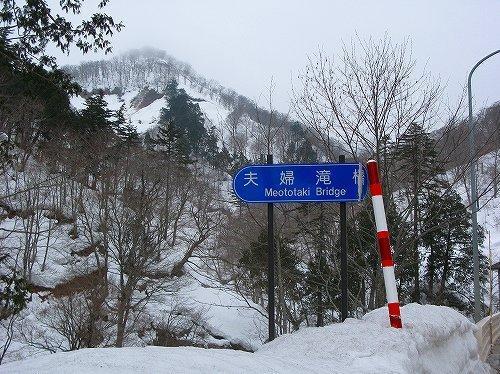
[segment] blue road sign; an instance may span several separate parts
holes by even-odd
[[[233,180],[233,189],[238,198],[249,203],[274,203],[297,202],[358,202],[364,199],[367,193],[367,172],[364,166],[360,164],[349,164],[286,164],[264,165],[251,165],[244,167],[238,171]]]

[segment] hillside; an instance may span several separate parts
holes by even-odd
[[[139,50],[135,50],[107,61],[88,62],[77,66],[66,67],[66,69],[85,90],[84,96],[99,89],[103,90],[110,109],[117,110],[123,105],[128,119],[141,133],[154,129],[158,122],[161,109],[168,105],[162,92],[169,80],[174,79],[179,82],[179,88],[184,89],[199,105],[205,116],[207,128],[215,127],[221,146],[223,142],[233,152],[240,152],[246,155],[248,159],[256,158],[255,154],[266,154],[261,141],[262,123],[266,124],[270,114],[267,110],[258,107],[249,99],[206,78],[199,75],[187,64],[177,60],[163,51],[145,48]],[[498,132],[500,124],[500,104],[497,103],[480,111],[475,120],[477,131],[476,140],[480,159],[479,163],[481,183],[479,183],[482,209],[479,213],[479,222],[491,236],[491,244],[494,254],[494,261],[500,257],[500,214],[496,208],[498,201],[496,189],[491,180],[492,176],[498,174],[500,147]],[[458,124],[433,131],[432,135],[437,145],[437,155],[446,166],[449,176],[466,203],[470,204],[467,192],[467,176],[463,174],[468,162],[468,153],[463,151],[468,141],[468,122],[462,119]],[[77,110],[83,109],[85,100],[82,96],[72,97],[72,103]],[[293,125],[281,114],[274,114],[276,123],[283,120],[287,128]],[[275,155],[275,159],[286,160],[286,151]]]
[[[239,216],[231,190],[230,175],[222,169],[214,170],[203,161],[186,169],[172,166],[158,153],[129,148],[120,150],[116,166],[97,177],[70,170],[83,170],[82,156],[66,143],[66,158],[45,154],[33,156],[29,150],[13,147],[12,162],[4,167],[2,190],[2,244],[15,255],[6,257],[2,275],[20,268],[30,293],[28,307],[15,320],[15,331],[8,327],[0,332],[2,339],[11,342],[5,362],[34,355],[84,347],[113,345],[113,336],[123,334],[123,345],[141,346],[152,345],[217,347],[254,351],[266,340],[266,313],[263,299],[252,297],[236,283],[228,262],[233,244],[220,245],[219,241],[227,240],[222,234],[232,220]],[[126,121],[142,133],[151,131],[157,126],[162,108],[169,107],[162,86],[174,79],[179,81],[178,91],[183,92],[201,109],[205,129],[215,128],[219,147],[225,146],[249,159],[261,149],[259,134],[263,128],[250,117],[271,115],[266,111],[258,108],[247,99],[218,86],[211,86],[162,52],[143,51],[115,58],[106,63],[96,62],[68,69],[87,91],[70,99],[76,115],[86,110],[85,100],[93,91],[104,90],[103,98],[111,115],[123,107]],[[149,214],[140,220],[148,228],[145,234],[134,222],[137,203],[147,201]],[[121,308],[127,310],[125,331],[118,332],[116,311]],[[149,238],[142,253],[137,254],[137,242],[145,235]],[[159,174],[163,183],[159,190],[151,188]],[[100,143],[84,159],[90,160],[99,152]],[[117,194],[109,201],[109,183],[113,184]],[[122,230],[137,231],[132,237],[122,237]],[[134,194],[134,190],[148,194],[146,200]],[[128,297],[127,305],[120,304],[123,297]],[[129,263],[138,271],[133,276]]]
[[[98,90],[104,90],[110,109],[118,109],[121,105],[125,105],[128,120],[142,133],[151,129],[157,124],[161,108],[166,106],[163,92],[168,82],[174,80],[198,103],[205,116],[207,128],[215,127],[220,140],[228,144],[244,142],[247,149],[256,149],[264,147],[258,144],[257,133],[263,125],[282,126],[289,127],[292,123],[286,115],[278,113],[272,108],[262,108],[246,97],[211,80],[197,74],[188,64],[180,62],[163,51],[148,48],[144,48],[126,53],[108,60],[83,63],[77,66],[68,66],[64,68],[84,90],[83,97]],[[72,102],[77,109],[82,108],[85,99],[81,96],[73,98]]]
[[[119,250],[107,260],[102,249],[102,234],[96,221],[101,213],[99,209],[99,191],[49,173],[46,167],[31,161],[22,172],[12,170],[4,175],[2,196],[13,196],[2,200],[2,231],[10,234],[2,236],[2,243],[7,248],[15,248],[20,242],[29,249],[30,257],[27,277],[32,295],[28,307],[16,322],[22,327],[9,352],[9,361],[45,352],[56,351],[66,346],[65,339],[69,339],[69,344],[77,344],[77,336],[66,329],[67,318],[78,318],[75,322],[83,327],[89,317],[82,298],[95,290],[102,293],[103,277],[108,277],[111,282],[117,281],[116,276],[123,273]],[[166,247],[162,255],[141,279],[133,297],[136,308],[140,308],[140,328],[128,336],[126,344],[137,345],[152,344],[155,340],[158,344],[179,345],[193,345],[254,350],[261,346],[264,340],[266,324],[261,307],[247,300],[235,292],[231,284],[220,284],[216,275],[205,266],[202,259],[192,258],[181,276],[171,277],[173,267],[196,240],[197,236],[194,213],[188,210],[179,212],[179,218],[183,223],[179,228],[177,245],[159,244]],[[62,190],[75,187],[80,190],[84,202],[76,215],[72,211],[71,197],[64,203],[50,204],[56,196],[52,186],[55,182]],[[29,195],[14,192],[28,190],[38,183],[45,184],[31,203]],[[210,242],[197,244],[197,252],[209,251]],[[36,215],[26,212],[26,204],[37,205]],[[101,327],[105,330],[111,327],[106,316]],[[124,207],[120,204],[114,208],[116,213],[122,215]],[[15,258],[7,262],[7,268],[15,266]],[[108,291],[101,297],[109,297],[110,303],[114,296]],[[104,335],[97,338],[105,345],[108,338]],[[217,209],[214,204],[208,209]],[[3,330],[2,339],[6,338]]]

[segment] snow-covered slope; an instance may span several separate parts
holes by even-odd
[[[489,373],[490,368],[479,360],[476,341],[473,334],[475,326],[460,314],[447,307],[425,306],[411,304],[402,308],[404,328],[400,330],[389,327],[386,308],[380,308],[368,314],[361,320],[349,319],[342,323],[320,328],[305,328],[296,333],[282,336],[253,353],[229,350],[190,348],[171,348],[155,347],[112,349],[86,349],[74,352],[62,353],[8,364],[3,367],[3,373],[67,373],[71,372],[95,374],[100,373],[301,373],[429,373],[443,374]]]
[[[50,353],[51,345],[55,351],[68,349],[67,343],[54,324],[62,300],[76,302],[89,281],[95,281],[103,270],[99,265],[101,254],[88,235],[98,237],[100,228],[94,224],[85,225],[84,220],[98,213],[96,191],[76,182],[69,182],[82,189],[82,198],[85,204],[76,215],[76,222],[72,218],[70,203],[61,204],[58,209],[53,205],[54,183],[66,186],[63,176],[50,173],[44,165],[33,160],[28,162],[24,170],[9,169],[2,177],[0,192],[4,197],[0,211],[2,215],[0,242],[4,248],[30,248],[32,261],[30,269],[29,281],[34,292],[31,300],[16,320],[16,335],[4,362]],[[142,334],[134,330],[126,344],[139,346],[151,343],[155,338],[153,325],[157,326],[166,320],[170,323],[196,323],[197,329],[184,338],[187,344],[256,350],[264,343],[267,323],[263,309],[235,292],[230,283],[221,284],[198,259],[194,258],[185,268],[185,274],[175,279],[168,278],[163,280],[170,285],[162,291],[158,291],[141,312],[142,324],[148,330]],[[173,265],[172,260],[183,255],[189,242],[192,224],[186,215],[185,220],[186,227],[180,229],[187,239],[179,240],[167,258],[158,261],[158,267],[166,271]],[[108,279],[111,285],[119,271],[115,262],[109,261],[107,271]],[[39,190],[34,201],[28,191],[34,186],[38,186]],[[14,267],[18,257],[13,256],[7,260],[7,268]],[[37,208],[34,215],[23,213],[33,203]],[[0,327],[0,341],[6,341],[6,331]],[[74,224],[78,229],[79,235],[74,235]],[[72,309],[70,317],[79,318]],[[103,341],[102,345],[109,345],[110,341]],[[29,230],[30,226],[38,229]],[[138,291],[139,298],[142,291]]]
[[[89,92],[99,89],[109,93],[105,97],[110,109],[116,110],[124,103],[127,118],[136,126],[139,132],[144,132],[152,128],[157,122],[161,108],[166,106],[165,100],[161,97],[141,108],[135,108],[133,101],[142,90],[151,89],[161,94],[169,81],[173,79],[177,81],[180,88],[184,89],[190,96],[198,101],[201,109],[205,116],[206,128],[215,127],[221,140],[225,138],[224,133],[224,124],[229,114],[236,109],[244,112],[246,107],[253,106],[250,100],[239,94],[197,74],[186,64],[181,62],[161,51],[147,48],[130,52],[106,61],[100,61],[84,63],[77,66],[70,66],[65,68],[82,88]],[[79,110],[83,107],[84,101],[82,97],[75,97],[72,101],[73,106]]]
[[[492,184],[492,171],[497,160],[495,160],[495,153],[499,153],[500,151],[495,151],[480,158],[478,163],[479,167],[478,180],[479,209],[478,214],[478,222],[485,230],[485,241],[484,243],[485,255],[488,256],[488,248],[491,244],[493,263],[500,261],[500,190],[495,197],[493,185]]]
[[[139,133],[143,133],[151,129],[157,125],[160,115],[161,109],[167,107],[167,103],[163,96],[143,107],[137,109],[134,105],[134,99],[138,96],[140,91],[136,90],[132,90],[119,94],[105,94],[104,98],[108,104],[108,108],[115,111],[124,105],[126,119],[132,123],[137,129]],[[179,88],[184,90],[193,98],[197,100],[205,117],[205,124],[206,128],[215,127],[218,131],[219,136],[224,133],[224,124],[230,111],[212,99],[207,95],[196,91],[192,86],[180,83]],[[81,96],[75,96],[70,100],[75,109],[80,110],[85,107],[85,99]]]
[[[97,192],[81,181],[67,179],[62,175],[52,174],[42,162],[33,160],[22,170],[12,169],[5,173],[1,193],[8,197],[12,191],[24,191],[24,187],[47,183],[47,188],[43,189],[36,205],[36,232],[27,239],[23,236],[25,231],[29,231],[30,217],[21,216],[30,200],[26,193],[15,194],[4,200],[2,227],[8,234],[0,235],[1,245],[14,248],[25,247],[33,251],[29,280],[34,290],[32,300],[16,321],[15,337],[4,362],[66,349],[68,345],[52,325],[61,302],[72,302],[71,296],[80,303],[79,295],[86,287],[77,285],[83,280],[88,282],[100,277],[105,268],[99,266],[100,253],[98,247],[100,233],[97,222]],[[70,99],[74,108],[81,111],[85,106],[85,95],[97,89],[102,89],[109,109],[115,111],[123,107],[127,118],[141,133],[156,127],[162,109],[168,105],[162,93],[167,83],[172,79],[199,105],[205,117],[205,128],[214,128],[220,142],[228,141],[228,132],[248,149],[252,148],[252,133],[257,124],[244,109],[249,106],[249,100],[228,89],[197,75],[186,65],[168,56],[163,52],[142,50],[107,60],[66,68],[87,93]],[[262,345],[266,337],[267,320],[265,309],[235,293],[232,282],[221,284],[199,259],[194,258],[185,267],[185,273],[175,281],[176,292],[159,292],[137,313],[141,315],[140,327],[129,334],[124,344],[140,346],[153,343],[159,325],[166,319],[196,324],[195,333],[182,337],[184,341],[177,343],[255,350]],[[57,210],[53,207],[57,190],[49,188],[52,182],[61,184],[61,189],[80,189],[85,208],[76,209],[71,199],[57,202]],[[165,249],[173,252],[171,256],[181,257],[194,237],[189,230],[195,226],[186,213],[182,243],[177,242],[174,249],[165,244]],[[231,187],[227,180],[211,176],[206,179],[225,187],[219,193],[225,197],[229,196]],[[116,281],[117,267],[110,263],[107,276],[111,285]],[[158,267],[168,269],[172,264],[164,260]],[[228,125],[229,117],[239,123],[232,128]],[[108,346],[113,343],[106,338],[100,345]],[[0,328],[0,340],[5,340],[5,332]],[[141,298],[143,291],[137,291],[136,297]],[[87,213],[94,218],[87,222]],[[117,335],[112,331],[109,336]]]
[[[491,245],[492,257],[492,263],[500,261],[500,190],[495,194],[492,177],[495,173],[494,170],[497,157],[495,157],[500,151],[494,151],[479,157],[478,162],[477,182],[479,204],[478,217],[478,223],[484,230],[485,238],[482,249],[485,256],[489,258],[489,248]],[[448,171],[447,175],[449,180],[453,182],[455,191],[460,194],[465,205],[470,207],[470,194],[469,196],[470,187],[469,172],[462,165],[456,169]]]

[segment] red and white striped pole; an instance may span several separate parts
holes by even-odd
[[[400,313],[400,309],[394,270],[394,262],[392,256],[388,229],[382,193],[382,188],[379,177],[377,161],[370,159],[367,163],[370,190],[372,197],[372,201],[374,212],[377,231],[377,236],[381,259],[381,263],[383,270],[384,280],[389,312],[390,323],[393,328],[402,328],[402,323]]]

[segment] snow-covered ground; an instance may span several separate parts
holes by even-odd
[[[370,312],[361,320],[349,319],[341,324],[334,324],[321,328],[305,328],[295,333],[282,336],[253,353],[221,349],[206,349],[189,347],[177,348],[162,347],[89,349],[46,356],[10,363],[2,367],[2,373],[87,373],[91,374],[106,373],[308,373],[435,373],[443,374],[490,373],[490,368],[478,359],[477,344],[473,334],[475,327],[468,319],[450,308],[426,305],[411,304],[402,308],[403,329],[392,329],[389,325],[386,307]]]

